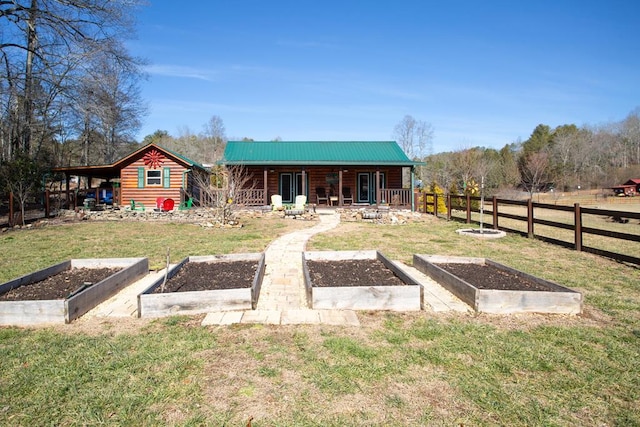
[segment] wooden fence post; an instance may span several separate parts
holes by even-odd
[[[498,208],[497,197],[493,196],[492,200],[493,220],[493,229],[498,229]]]
[[[451,219],[451,214],[452,210],[451,203],[451,195],[450,192],[447,196],[447,220],[450,221]]]
[[[533,204],[532,199],[528,199],[527,208],[527,219],[528,237],[533,239],[534,235],[534,221]]]
[[[438,195],[435,191],[434,194],[433,200],[434,206],[434,216],[438,217],[437,216],[438,212],[437,213],[438,203]]]
[[[423,194],[423,211],[426,215],[428,212],[428,204],[427,202],[428,198],[428,194],[429,193],[425,192]]]
[[[471,223],[471,198],[470,194],[467,194],[466,197],[466,223],[469,224]]]
[[[581,211],[579,203],[574,203],[574,215],[575,227],[574,226],[575,233],[575,251],[582,251],[582,230]]]

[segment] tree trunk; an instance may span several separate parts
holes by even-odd
[[[33,64],[37,42],[36,25],[37,0],[32,0],[29,12],[29,16],[27,34],[27,55],[25,67],[24,97],[23,108],[24,120],[21,134],[21,148],[24,153],[29,153],[31,146],[31,130],[33,119],[33,102],[32,98],[33,86]]]

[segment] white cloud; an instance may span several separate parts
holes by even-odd
[[[158,75],[171,77],[188,78],[209,81],[213,81],[216,73],[209,70],[198,69],[196,68],[177,65],[150,65],[145,68],[146,72],[153,75]]]

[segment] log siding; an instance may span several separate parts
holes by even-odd
[[[372,166],[345,167],[317,166],[282,166],[270,167],[248,166],[245,170],[252,177],[246,188],[264,189],[265,171],[267,183],[267,200],[266,204],[270,203],[271,196],[279,193],[279,178],[282,173],[304,173],[308,178],[308,187],[306,191],[308,198],[308,203],[313,204],[317,203],[317,187],[324,187],[328,196],[330,192],[330,184],[327,179],[335,176],[335,181],[339,180],[340,172],[342,170],[342,187],[349,187],[354,195],[357,189],[357,177],[359,172],[374,173],[378,171],[385,174],[385,188],[402,189],[402,167],[386,166],[382,167]],[[340,191],[338,182],[334,186],[338,196]]]
[[[154,169],[144,164],[142,156],[122,169],[120,178],[121,182],[121,203],[124,207],[130,205],[132,199],[137,203],[142,203],[148,209],[156,207],[156,199],[160,197],[173,199],[177,205],[181,200],[181,192],[183,181],[183,174],[186,170],[186,168],[169,157],[165,157],[162,163],[158,168]],[[158,185],[147,185],[147,179],[146,172],[149,170],[159,170],[161,174],[161,183]]]

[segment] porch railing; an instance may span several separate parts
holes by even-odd
[[[247,190],[242,190],[236,191],[236,194],[232,198],[232,202],[237,205],[246,206],[263,206],[265,202],[264,193],[264,189],[251,189]],[[204,192],[201,197],[201,204],[204,206],[219,206],[223,202],[222,198],[224,198],[226,193],[225,190],[214,190],[209,192]]]
[[[263,189],[250,189],[248,190],[241,190],[236,192],[235,198],[234,202],[239,205],[250,206],[263,206],[265,203],[265,193]]]
[[[411,206],[411,193],[410,189],[394,189],[384,188],[380,190],[381,203],[385,203],[392,207],[397,206]]]
[[[380,190],[380,196],[381,204],[387,204],[392,207],[411,207],[411,193],[410,189],[394,189],[384,188]],[[247,190],[238,190],[233,198],[233,204],[243,206],[263,206],[265,203],[265,194],[264,189],[251,189]],[[210,197],[202,197],[202,205],[209,206],[219,205],[218,201],[220,197],[224,197],[224,190],[216,191],[210,193]]]

